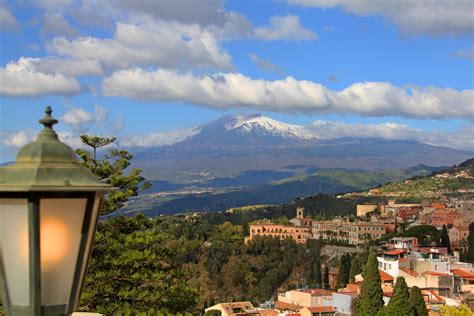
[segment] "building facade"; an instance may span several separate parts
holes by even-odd
[[[352,245],[364,244],[371,240],[380,239],[386,232],[384,223],[361,222],[354,222],[322,221],[314,221],[312,227],[313,238],[346,242]]]

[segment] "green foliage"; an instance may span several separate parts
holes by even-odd
[[[361,294],[356,302],[356,315],[371,316],[376,315],[382,309],[384,305],[383,298],[383,294],[381,286],[380,274],[379,274],[377,257],[376,253],[370,253],[363,275],[364,279],[361,286]]]
[[[316,288],[321,288],[322,286],[322,282],[321,267],[321,263],[319,259],[317,260],[315,260],[315,262],[313,266],[314,279],[314,283]]]
[[[428,316],[428,312],[421,292],[420,288],[416,286],[411,287],[410,296],[410,303],[412,306],[414,310],[415,316]]]
[[[467,261],[470,263],[474,263],[474,222],[471,222],[469,226],[468,246],[467,257]]]
[[[317,240],[309,240],[306,245],[307,249],[308,275],[307,277],[309,286],[316,288],[321,288],[322,286],[321,259],[320,255],[321,249],[321,243]]]
[[[349,282],[354,282],[355,280],[355,276],[363,272],[363,270],[368,259],[369,253],[368,251],[364,251],[363,253],[357,255],[352,259],[351,264],[349,276]]]
[[[441,310],[441,316],[472,316],[472,310],[466,305],[464,304],[459,307],[445,305]]]
[[[152,229],[152,222],[141,215],[134,218],[113,218],[99,224],[95,245],[92,256],[81,303],[81,310],[99,312],[105,314],[117,314],[156,313],[160,312],[173,313],[188,311],[192,311],[197,303],[198,292],[187,285],[187,275],[177,263],[177,254],[166,245],[167,236]]]
[[[146,182],[139,169],[132,169],[125,173],[125,170],[130,166],[133,156],[127,151],[114,148],[109,149],[105,155],[100,160],[97,156],[97,149],[109,145],[116,141],[115,137],[109,138],[97,136],[80,135],[81,142],[93,149],[92,153],[86,150],[81,149],[77,149],[76,152],[79,156],[84,166],[90,168],[95,175],[101,180],[119,189],[108,194],[104,199],[102,205],[101,213],[104,214],[110,213],[122,207],[129,198],[138,195],[139,190],[144,190],[150,187],[150,183]]]
[[[204,315],[205,316],[220,316],[222,315],[221,311],[217,310],[211,310],[207,311]]]
[[[346,286],[350,279],[351,261],[350,255],[351,254],[347,253],[341,257],[341,259],[338,272],[337,282],[337,286],[338,288],[342,288]]]
[[[448,251],[448,253],[451,253],[450,241],[446,225],[443,225],[440,236],[440,246],[445,247],[447,247]]]
[[[410,302],[410,298],[408,288],[405,281],[404,277],[398,277],[394,289],[393,294],[387,306],[383,311],[383,315],[388,316],[416,316],[412,305]]]
[[[429,225],[421,225],[413,227],[412,227],[404,232],[401,237],[417,237],[418,241],[420,245],[429,245],[432,243],[438,243],[439,239],[439,232],[437,228],[433,226]]]
[[[323,287],[324,289],[328,289],[329,287],[329,266],[326,264],[324,268],[323,281]]]

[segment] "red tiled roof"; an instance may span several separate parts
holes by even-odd
[[[471,272],[463,269],[455,269],[451,270],[452,273],[463,278],[474,278],[474,273]]]
[[[303,291],[307,293],[311,293],[311,295],[319,296],[324,295],[330,295],[336,291],[334,291],[323,289],[307,289]]]
[[[436,299],[440,301],[444,301],[444,299],[439,295],[437,291],[431,290],[430,289],[431,294],[436,297]]]
[[[392,276],[385,272],[381,270],[379,270],[381,280],[384,282],[389,282],[394,280],[394,278]]]
[[[275,301],[275,308],[281,310],[299,310],[304,307],[296,304],[294,304],[288,303],[280,301]]]
[[[410,260],[407,258],[400,258],[399,261],[402,262],[407,262]]]
[[[393,292],[384,291],[383,294],[383,296],[388,297],[392,297],[393,293]]]
[[[397,255],[401,254],[406,253],[406,250],[402,249],[397,249],[393,250],[390,250],[385,252],[384,254],[389,255]]]
[[[278,316],[279,314],[279,312],[277,310],[273,309],[261,309],[263,310],[258,310],[258,313],[263,316]]]
[[[424,274],[428,275],[439,276],[446,276],[447,274],[448,273],[444,273],[433,271],[428,271]]]
[[[312,313],[319,313],[330,312],[334,312],[337,310],[334,307],[330,306],[317,306],[313,307],[308,307],[308,310]]]
[[[398,270],[400,270],[412,276],[416,276],[417,274],[416,272],[407,268],[401,268]]]

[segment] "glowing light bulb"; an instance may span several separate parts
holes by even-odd
[[[41,263],[46,265],[54,263],[59,261],[63,258],[67,251],[68,231],[66,225],[62,222],[56,219],[47,219],[41,222],[40,234],[41,256]]]

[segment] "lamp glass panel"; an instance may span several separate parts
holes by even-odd
[[[103,194],[102,192],[97,192],[95,195],[92,213],[89,225],[88,232],[87,240],[85,248],[84,256],[82,259],[82,268],[80,272],[80,277],[79,284],[82,285],[84,281],[85,274],[88,263],[89,258],[91,254],[93,242],[95,234],[96,227],[100,213],[100,208],[102,200]],[[80,299],[81,290],[80,288],[75,299],[75,303],[78,304]],[[78,306],[75,306],[76,310]]]
[[[63,305],[68,303],[74,276],[76,265],[78,261],[78,253],[80,245],[83,224],[86,208],[87,199],[83,198],[78,199],[72,198],[59,199],[41,199],[40,204],[40,243],[41,265],[41,299],[42,305],[50,306],[55,305]]]
[[[2,261],[10,302],[14,306],[29,306],[30,301],[29,290],[29,250],[28,227],[28,203],[26,199],[0,199],[0,259]]]

